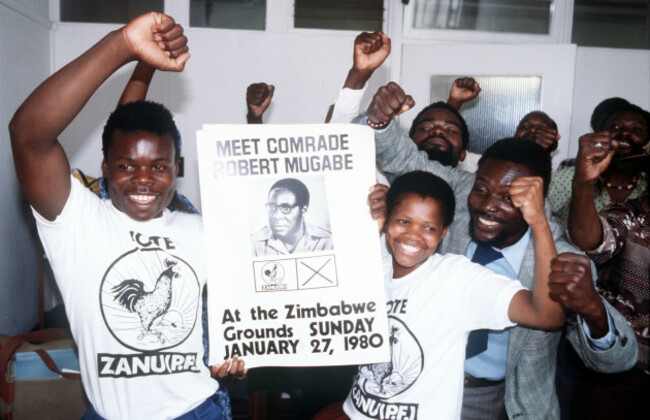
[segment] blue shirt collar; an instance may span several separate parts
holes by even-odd
[[[502,253],[516,274],[520,269],[525,256],[530,239],[531,233],[530,228],[528,228],[525,233],[518,242],[510,246],[500,249],[493,247],[492,248]],[[475,252],[477,245],[473,239],[466,250],[465,256],[471,259]]]

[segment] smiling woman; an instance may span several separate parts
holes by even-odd
[[[454,217],[455,198],[451,188],[445,182],[438,178],[422,172],[414,172],[406,176],[396,179],[386,198],[387,217],[386,234],[386,243],[393,258],[393,272],[394,278],[400,278],[410,273],[419,267],[432,255],[436,252],[439,245],[443,240]]]

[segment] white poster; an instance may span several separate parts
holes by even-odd
[[[374,134],[368,127],[344,124],[313,125],[207,125],[197,133],[202,210],[210,266],[208,286],[210,365],[238,355],[248,367],[269,366],[320,366],[384,362],[390,360],[383,280],[377,224],[371,219],[366,201],[370,186],[375,182]]]

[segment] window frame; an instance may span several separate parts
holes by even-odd
[[[411,22],[413,23],[415,7],[411,4],[403,6],[402,27],[402,32],[404,40],[429,40],[484,43],[529,44],[549,44],[570,43],[571,35],[571,27],[573,15],[573,1],[567,0],[554,0],[551,7],[550,29],[548,34],[527,34],[508,32],[497,32],[473,30],[427,29],[413,28]]]

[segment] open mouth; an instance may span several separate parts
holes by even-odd
[[[154,201],[157,196],[158,195],[138,194],[128,194],[127,197],[132,201],[138,204],[148,204]]]
[[[422,247],[411,245],[401,242],[397,242],[397,244],[402,252],[408,255],[414,255],[419,253],[422,251]]]
[[[496,227],[502,224],[504,222],[499,219],[493,217],[489,217],[484,215],[478,215],[477,217],[476,215],[477,225],[478,225],[483,228],[491,228]]]

